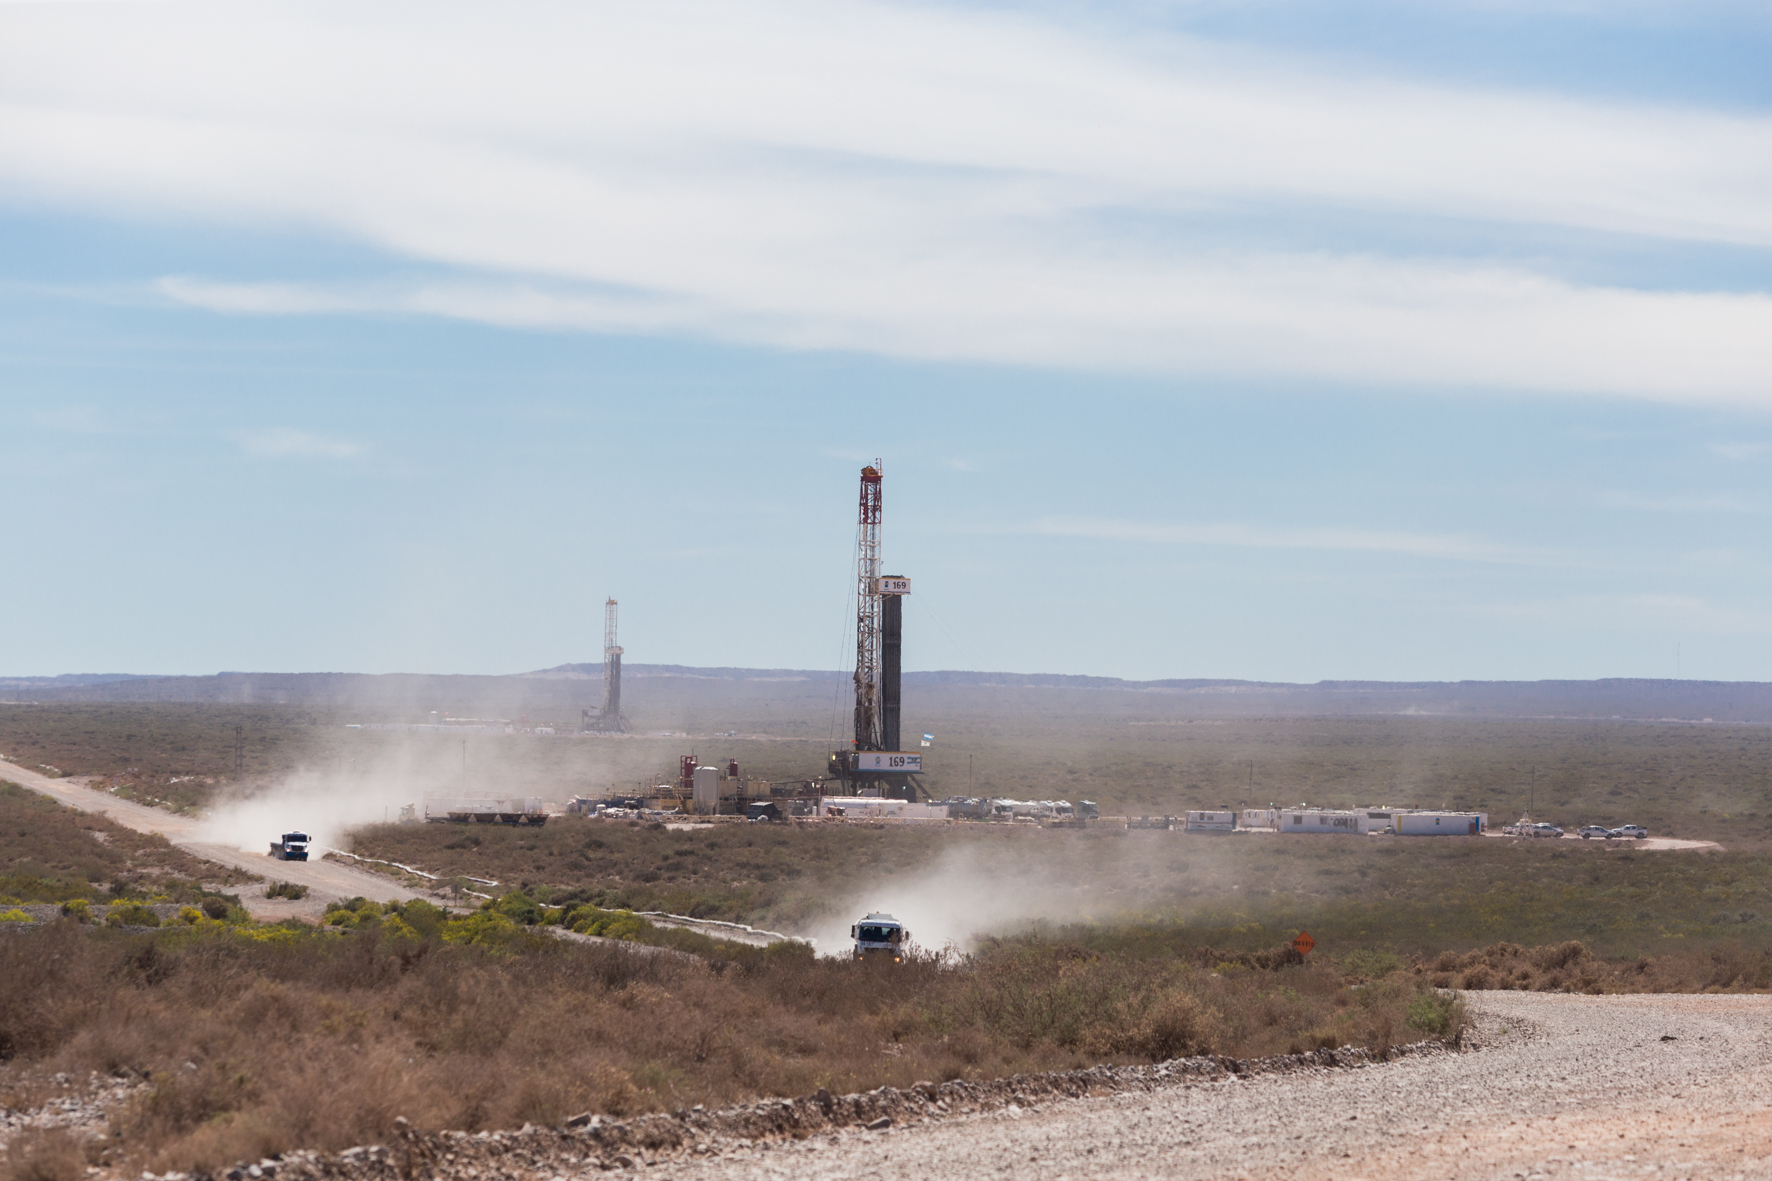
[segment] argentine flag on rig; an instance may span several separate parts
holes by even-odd
[[[924,733],[921,744],[924,747],[930,747],[934,737],[932,733]]]

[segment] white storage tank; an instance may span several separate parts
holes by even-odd
[[[1487,815],[1482,813],[1444,812],[1409,812],[1398,814],[1395,818],[1395,832],[1402,835],[1478,835],[1487,828]]]
[[[706,815],[717,813],[718,808],[720,775],[719,769],[711,766],[697,766],[693,774],[693,800],[696,813]]]
[[[1185,830],[1191,832],[1233,832],[1237,826],[1237,812],[1229,810],[1193,810],[1186,813]]]

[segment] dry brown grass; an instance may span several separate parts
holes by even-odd
[[[77,1181],[85,1175],[91,1147],[73,1132],[62,1128],[22,1130],[9,1142],[0,1175],[5,1181]]]
[[[11,783],[0,782],[0,900],[19,902],[57,902],[75,898],[116,899],[163,893],[178,901],[201,899],[200,881],[228,883],[246,880],[244,874],[191,856],[159,836],[139,833],[101,816],[76,811]]]
[[[1250,1056],[1341,1044],[1384,1045],[1422,1035],[1407,1026],[1416,985],[1398,974],[1383,987],[1351,990],[1328,964],[1210,971],[1183,957],[1129,959],[1042,940],[995,944],[960,962],[915,957],[901,965],[815,959],[790,944],[716,965],[625,948],[563,944],[524,936],[493,948],[454,946],[368,928],[342,935],[304,934],[281,946],[220,932],[127,937],[65,923],[0,939],[0,1056],[36,1071],[122,1073],[151,1080],[138,1102],[118,1116],[109,1165],[152,1169],[209,1167],[297,1146],[335,1149],[384,1137],[400,1115],[423,1127],[472,1129],[555,1123],[583,1109],[619,1114],[829,1089],[840,1093],[925,1079],[978,1078],[1111,1061],[1145,1061],[1204,1051]]]
[[[1682,954],[1616,959],[1597,958],[1581,942],[1569,941],[1562,944],[1529,948],[1506,942],[1465,953],[1445,952],[1415,964],[1413,972],[1438,987],[1483,990],[1559,991],[1593,994],[1618,993],[1760,992],[1772,987],[1772,952],[1733,946],[1698,949]]]

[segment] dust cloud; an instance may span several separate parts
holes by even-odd
[[[343,775],[301,771],[252,796],[216,801],[200,830],[202,841],[262,854],[273,839],[287,831],[305,831],[316,845],[331,849],[348,849],[347,832],[368,824],[398,820],[402,804],[423,804],[424,782],[395,772]]]
[[[1079,833],[1040,831],[1008,839],[967,840],[949,847],[927,865],[885,875],[841,895],[845,902],[808,931],[821,955],[843,955],[850,949],[849,927],[866,913],[884,911],[902,922],[922,949],[963,953],[972,949],[981,937],[1012,934],[1042,923],[1059,925],[1148,915],[1159,899],[1173,903],[1176,881],[1190,879],[1225,886],[1219,861],[1210,850],[1190,849],[1183,854],[1173,841],[1155,842],[1092,839]]]
[[[534,796],[562,803],[570,794],[547,769],[523,758],[504,758],[508,746],[487,741],[474,751],[469,769],[464,770],[457,738],[439,742],[432,734],[398,735],[382,732],[371,735],[374,746],[365,744],[344,755],[285,774],[268,785],[214,800],[200,830],[200,840],[261,854],[283,831],[307,832],[317,846],[342,850],[349,849],[348,833],[366,825],[398,821],[402,806],[414,805],[422,816],[425,795],[510,797]],[[581,777],[597,776],[603,772],[580,759],[577,769]],[[536,741],[517,736],[511,744]]]

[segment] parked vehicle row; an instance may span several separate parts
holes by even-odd
[[[1544,822],[1532,822],[1523,820],[1515,824],[1504,826],[1502,830],[1504,834],[1508,835],[1538,838],[1543,837],[1560,838],[1564,835],[1564,830],[1556,825]]]
[[[1575,834],[1583,839],[1646,839],[1649,834],[1645,827],[1635,824],[1627,824],[1614,828],[1591,824],[1577,829]],[[1516,836],[1560,838],[1566,835],[1564,828],[1545,822],[1532,822],[1523,820],[1515,824],[1506,826],[1502,830],[1504,834]]]
[[[1578,830],[1577,834],[1583,839],[1601,838],[1606,839],[1645,839],[1648,835],[1647,829],[1639,825],[1627,824],[1616,828],[1609,829],[1602,825],[1587,825]]]

